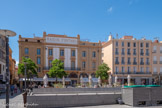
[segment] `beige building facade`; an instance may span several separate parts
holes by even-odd
[[[115,78],[117,78],[117,82],[118,82],[121,84],[127,84],[127,78],[129,74],[131,78],[131,83],[140,85],[143,84],[151,84],[153,83],[152,76],[152,42],[153,41],[144,39],[138,40],[137,40],[131,36],[124,36],[123,38],[117,39],[113,39],[111,34],[109,37],[109,39],[107,42],[103,43],[102,54],[102,59],[111,69],[109,73],[112,77],[112,81],[113,83],[115,82]]]
[[[157,81],[157,84],[162,84],[162,77],[161,79],[162,71],[162,41],[158,42],[160,41],[156,40],[152,43],[152,68],[153,76],[156,83]]]
[[[22,58],[22,57],[31,58],[38,66],[38,77],[41,78],[48,72],[51,66],[51,64],[52,60],[56,59],[60,59],[64,64],[64,69],[68,74],[68,78],[70,78],[71,82],[69,83],[74,84],[76,84],[80,82],[80,76],[87,77],[91,74],[94,78],[95,76],[95,72],[98,67],[101,63],[101,58],[102,60],[101,53],[102,45],[100,41],[99,42],[95,42],[81,41],[80,39],[80,35],[77,35],[77,37],[70,37],[66,35],[46,34],[46,32],[43,32],[43,37],[26,38],[19,36],[19,61],[21,64]]]

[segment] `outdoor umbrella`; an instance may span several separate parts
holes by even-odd
[[[89,76],[89,86],[92,87],[92,77],[90,73]]]
[[[64,89],[65,87],[65,79],[64,75],[62,79],[63,87]]]
[[[47,87],[48,82],[48,78],[46,74],[45,74],[44,78],[43,76],[44,87]]]
[[[80,79],[81,87],[83,86],[83,77],[81,75]]]

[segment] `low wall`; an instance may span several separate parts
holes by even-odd
[[[83,106],[100,105],[111,104],[115,104],[117,99],[120,98],[121,98],[121,94],[96,94],[98,95],[94,94],[86,94],[86,93],[83,95],[84,94],[80,95],[54,95],[50,94],[52,95],[42,94],[37,94],[36,96],[32,95],[34,96],[27,96],[27,101],[28,105],[32,105],[34,104],[37,106],[27,106],[27,108],[48,108],[53,107],[51,108],[56,107],[70,107]]]
[[[28,104],[27,108],[42,108],[59,107],[72,107],[83,106],[100,105],[111,104],[115,104],[117,99],[120,98],[121,98],[121,88],[41,88],[39,89],[33,89],[33,93],[32,91],[27,97],[27,104]]]
[[[125,104],[133,106],[151,106],[162,105],[162,87],[142,87],[140,88],[123,88],[122,91],[122,99]]]
[[[41,88],[37,89],[39,88],[33,89],[33,92],[31,93],[36,94],[59,94],[62,93],[60,94],[75,93],[106,93],[104,92],[109,93],[121,93],[121,87],[112,88],[114,87],[110,88]]]

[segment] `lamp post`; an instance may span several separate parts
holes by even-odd
[[[25,69],[25,93],[26,91],[26,76],[27,78],[26,67],[27,63],[25,62],[24,61]]]
[[[6,40],[6,78],[5,76],[6,80],[6,108],[9,108],[9,37],[15,36],[16,34],[16,33],[10,30],[8,30],[0,29],[0,35],[5,36]]]

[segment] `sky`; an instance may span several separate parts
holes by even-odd
[[[125,35],[131,35],[140,40],[143,37],[150,40],[154,40],[155,37],[159,37],[162,42],[162,0],[0,0],[0,29],[8,29],[16,32],[17,33],[16,37],[10,37],[10,46],[13,52],[12,56],[18,63],[19,59],[18,38],[20,34],[23,37],[33,37],[33,35],[37,36],[42,37],[44,30],[48,34],[65,34],[69,36],[73,36],[76,37],[79,33],[82,40],[88,39],[89,41],[94,42],[103,41],[107,41],[110,32],[115,38],[117,33],[119,38]]]

